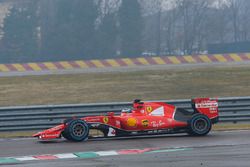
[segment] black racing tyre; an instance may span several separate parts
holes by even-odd
[[[190,120],[189,119],[188,125],[189,123],[188,128],[189,128],[188,130],[188,134],[195,136],[203,136],[207,135],[210,131],[212,126],[211,120],[205,115],[201,114],[195,114],[195,116],[194,114]]]
[[[89,128],[86,122],[82,120],[78,119],[74,120],[72,120],[68,122],[67,121],[67,126],[63,132],[62,131],[62,136],[68,140],[73,141],[74,141],[78,142],[83,141],[87,139],[89,134]]]
[[[71,140],[69,133],[66,133],[65,129],[61,134],[65,139],[70,140]],[[68,118],[64,120],[63,123],[68,125],[68,123],[69,123],[74,119],[70,118]]]

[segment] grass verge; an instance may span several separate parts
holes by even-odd
[[[233,66],[225,66],[227,67],[199,68],[190,69],[182,68],[184,69],[153,70],[130,72],[97,73],[85,74],[59,75],[35,76],[13,77],[0,77],[0,106],[40,105],[57,104],[82,103],[87,103],[130,101],[136,98],[147,100],[174,99],[178,99],[207,96],[212,97],[239,96],[250,96],[250,67],[248,66],[239,67]]]
[[[213,125],[212,131],[213,130],[218,131],[233,130],[250,130],[250,124],[243,123],[235,124],[228,124],[230,123],[225,124],[221,123],[222,124],[217,124]]]

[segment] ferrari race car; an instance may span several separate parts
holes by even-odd
[[[90,129],[96,129],[102,132],[104,137],[117,137],[128,136],[149,135],[177,133],[187,133],[196,136],[204,136],[210,132],[212,124],[217,123],[219,119],[218,110],[218,102],[216,99],[204,98],[197,98],[191,100],[193,111],[189,111],[163,102],[143,102],[139,100],[134,100],[132,109],[126,109],[121,111],[120,115],[115,115],[114,112],[110,112],[105,115],[84,117],[79,119],[75,118],[65,120],[62,124],[35,134],[32,137],[37,137],[41,140],[49,140],[63,137],[71,141],[83,141],[88,139]]]

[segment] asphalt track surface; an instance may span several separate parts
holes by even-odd
[[[215,63],[205,63],[189,64],[169,65],[151,65],[139,66],[119,67],[113,67],[95,68],[77,69],[57,70],[32,71],[16,72],[0,72],[0,77],[22,76],[41,75],[57,75],[72,74],[93,73],[101,73],[122,72],[131,72],[135,71],[156,70],[174,70],[193,69],[202,68],[223,67],[232,67],[245,66],[249,66],[250,62],[250,61],[245,61],[247,62],[241,61],[243,62],[235,62]]]
[[[136,155],[124,155],[101,157],[90,159],[45,160],[41,161],[29,161],[19,164],[2,164],[0,166],[13,167],[45,167],[49,166],[58,167],[81,167],[85,166],[108,167],[125,167],[129,166],[146,167],[158,166],[171,167],[194,167],[198,166],[213,167],[250,167],[250,130],[245,130],[243,131],[225,131],[211,132],[208,136],[202,137],[191,137],[184,134],[171,135],[156,137],[125,138],[121,139],[91,140],[79,143],[69,142],[63,139],[47,143],[41,143],[36,140],[31,138],[17,139],[0,139],[0,157],[9,157],[34,155],[53,154],[79,152],[96,151],[102,151],[128,149],[159,148],[171,149],[172,148],[188,148],[186,151],[167,152]]]

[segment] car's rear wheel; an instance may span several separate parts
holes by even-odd
[[[78,119],[76,120],[72,120],[68,122],[67,121],[67,126],[63,132],[62,135],[63,137],[71,141],[74,141],[79,142],[87,139],[89,134],[89,128],[86,122],[82,120]]]
[[[206,135],[210,132],[212,125],[211,121],[206,115],[200,114],[197,114],[193,115],[191,119],[189,121],[189,125],[188,134],[196,136],[202,136]]]

